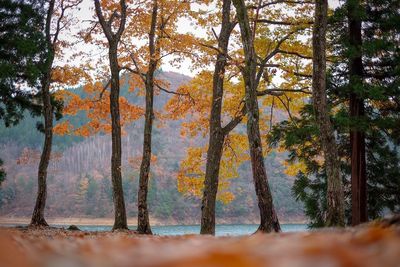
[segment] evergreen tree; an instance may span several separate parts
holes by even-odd
[[[334,112],[331,118],[335,129],[339,151],[341,174],[345,188],[346,222],[351,223],[351,186],[350,181],[351,169],[350,160],[351,156],[350,133],[353,129],[365,135],[367,208],[368,219],[373,219],[381,216],[387,211],[400,212],[400,157],[399,153],[400,99],[400,1],[378,0],[362,2],[361,9],[357,11],[362,21],[362,60],[364,68],[361,82],[356,85],[349,75],[349,65],[356,52],[348,38],[347,9],[346,4],[335,11],[335,15],[331,18],[330,29],[331,48],[334,53],[335,62],[331,66],[330,73],[328,77],[328,99],[331,108]],[[316,123],[314,111],[311,105],[306,105],[299,116],[292,121],[284,121],[274,128],[269,141],[276,146],[280,141],[289,151],[289,161],[303,163],[306,167],[298,173],[297,178],[293,187],[293,193],[297,199],[304,203],[306,214],[311,220],[310,227],[320,227],[325,224],[327,207],[326,198],[326,172],[324,164],[320,159],[322,152],[321,148],[316,141],[320,134]],[[349,115],[349,102],[351,94],[355,94],[364,101],[364,114],[356,119]]]
[[[43,68],[42,60],[45,56],[45,39],[42,31],[43,23],[43,16],[40,2],[36,1],[12,0],[0,0],[0,119],[4,122],[5,126],[15,125],[23,118],[24,110],[28,109],[33,115],[39,115],[41,110],[40,105],[36,99],[36,94]],[[1,167],[0,172],[0,185],[7,175]],[[0,168],[3,163],[0,158]]]
[[[12,0],[0,0],[0,102],[0,119],[4,122],[6,126],[15,125],[19,120],[23,118],[23,110],[28,109],[36,115],[40,115],[40,106],[34,97],[42,74],[43,64],[43,59],[46,55],[45,42],[43,31],[43,16],[40,3],[36,1]]]

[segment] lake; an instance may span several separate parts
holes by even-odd
[[[174,225],[172,226],[152,226],[153,234],[164,236],[168,235],[173,236],[179,235],[194,234],[199,234],[200,230],[200,225]],[[259,225],[253,224],[236,224],[232,225],[216,225],[216,236],[234,236],[249,235],[255,232],[258,226]],[[281,224],[282,232],[302,232],[308,230],[306,224]],[[77,225],[81,230],[88,231],[109,231],[113,228],[111,226],[93,225]],[[53,226],[62,228],[66,228],[70,225],[51,225]],[[4,224],[0,226],[14,227],[18,225]],[[135,229],[135,227],[130,227],[130,229]],[[20,226],[26,226],[25,224]]]
[[[173,226],[152,226],[153,234],[162,235],[174,235],[197,234],[200,232],[200,225],[177,225]],[[259,225],[235,224],[237,225],[216,225],[216,236],[233,236],[248,235],[254,233]],[[307,231],[307,225],[303,224],[282,224],[281,226],[283,232],[294,232]],[[106,231],[111,230],[111,226],[78,226],[81,230],[90,231]]]

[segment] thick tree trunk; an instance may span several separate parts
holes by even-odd
[[[350,143],[352,151],[351,156],[351,169],[352,203],[352,225],[357,225],[368,220],[367,211],[367,187],[366,166],[365,143],[365,134],[354,126],[350,131]],[[354,54],[350,57],[349,66],[350,85],[354,88],[362,84],[363,75],[362,52],[362,36],[361,19],[359,14],[361,9],[359,0],[348,0],[348,14],[349,40],[351,48]],[[359,120],[364,116],[364,100],[352,89],[350,96],[350,119]]]
[[[119,97],[120,90],[119,77],[119,69],[117,55],[117,42],[109,42],[109,56],[111,75],[110,109],[112,124],[112,144],[111,167],[111,171],[113,190],[113,197],[115,213],[114,212],[115,218],[113,230],[120,229],[128,229],[125,204],[122,184],[121,167],[122,166],[121,161],[122,154],[121,149],[121,129],[120,120]]]
[[[146,99],[145,122],[144,131],[143,152],[139,180],[138,203],[138,226],[137,231],[141,234],[152,234],[149,219],[149,214],[147,201],[148,187],[152,149],[151,145],[152,135],[152,128],[154,116],[153,110],[154,88],[154,74],[157,67],[157,59],[160,47],[156,41],[157,13],[158,15],[158,4],[157,0],[153,0],[153,4],[151,25],[149,35],[149,67],[146,74],[145,84],[146,94]]]
[[[233,0],[237,13],[237,18],[240,26],[242,41],[245,57],[245,66],[242,71],[243,76],[245,83],[245,100],[247,112],[247,132],[250,152],[253,177],[260,213],[261,221],[257,232],[281,232],[280,226],[274,206],[272,197],[268,182],[263,156],[259,125],[259,111],[257,98],[256,65],[256,59],[253,36],[251,30],[247,13],[247,9],[243,0]]]
[[[328,4],[327,0],[315,0],[315,18],[313,30],[313,80],[312,84],[313,90],[313,104],[316,115],[316,120],[320,130],[320,139],[325,158],[325,163],[327,174],[327,207],[326,226],[344,226],[344,196],[339,167],[339,162],[337,146],[332,125],[329,116],[329,112],[327,104],[326,83],[326,37]]]
[[[208,150],[207,155],[206,170],[202,203],[201,228],[200,233],[215,235],[215,207],[218,188],[220,162],[222,157],[225,134],[221,126],[221,116],[223,93],[223,87],[225,68],[227,60],[227,53],[229,38],[231,32],[232,26],[230,22],[230,18],[231,0],[224,0],[223,2],[221,31],[219,36],[218,43],[219,53],[218,53],[213,76],[213,93],[210,120],[210,133]]]
[[[30,226],[48,226],[48,225],[44,217],[44,212],[46,204],[47,194],[47,171],[51,155],[53,132],[53,109],[51,101],[50,87],[51,79],[51,75],[55,52],[51,32],[51,25],[55,4],[55,0],[49,1],[49,5],[46,17],[45,31],[48,53],[45,63],[46,63],[46,68],[41,83],[41,90],[43,106],[44,128],[45,139],[38,169],[38,191],[35,205],[31,219]]]

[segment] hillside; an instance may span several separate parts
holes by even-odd
[[[47,217],[85,217],[90,218],[99,217],[104,218],[113,217],[110,172],[110,158],[111,144],[109,135],[99,134],[88,138],[72,136],[59,136],[55,137],[53,158],[49,167]],[[185,196],[177,191],[176,180],[176,173],[187,148],[192,145],[204,144],[207,140],[200,138],[190,139],[180,135],[180,121],[166,121],[161,123],[156,120],[153,141],[153,149],[156,159],[152,166],[149,197],[149,206],[151,217],[167,224],[198,224],[200,216],[200,199],[192,196]],[[8,129],[0,126],[0,156],[4,161],[8,175],[0,190],[0,216],[11,216],[20,217],[31,216],[36,190],[36,174],[42,140],[42,136],[35,128],[37,118],[32,118],[27,114],[25,120],[15,127]],[[245,163],[240,168],[239,177],[232,180],[232,190],[236,198],[227,205],[217,202],[217,223],[249,223],[258,221],[258,212],[249,164]],[[139,166],[140,166],[143,135],[143,120],[141,119],[125,127],[123,139],[123,184],[129,217],[135,217],[137,213],[136,208]],[[283,155],[272,153],[266,159],[266,165],[278,214],[282,221],[298,221],[304,218],[301,205],[294,200],[291,193],[293,178],[284,174],[282,165]],[[190,77],[175,73],[168,72],[160,74],[170,83],[170,89],[174,90],[180,85],[188,81]],[[143,97],[128,92],[125,86],[120,94],[127,97],[130,102],[139,105],[144,105]],[[171,95],[160,92],[155,101],[155,109],[160,112]],[[84,113],[74,118],[63,118],[79,125],[85,119]]]

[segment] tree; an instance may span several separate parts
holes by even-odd
[[[99,0],[94,0],[97,17],[108,42],[109,48],[109,64],[111,75],[111,80],[110,84],[111,88],[110,99],[110,107],[112,127],[111,133],[112,133],[111,177],[112,178],[115,221],[114,222],[113,230],[128,229],[125,204],[122,185],[121,168],[121,133],[120,114],[119,99],[120,83],[119,78],[120,68],[118,64],[118,45],[125,27],[126,19],[126,11],[127,9],[125,0],[121,0],[117,9],[106,19],[103,13]],[[117,32],[112,31],[117,18],[119,18],[119,22],[117,25]]]
[[[261,222],[257,231],[262,232],[280,232],[280,226],[273,203],[271,192],[268,184],[261,141],[259,125],[259,112],[257,96],[257,90],[258,86],[257,79],[257,61],[254,46],[254,36],[251,29],[246,6],[243,0],[232,0],[236,9],[237,17],[240,27],[243,47],[245,58],[245,66],[241,69],[245,85],[245,102],[247,114],[247,131],[253,176],[260,212]]]
[[[330,45],[332,49],[332,63],[329,69],[327,88],[328,99],[332,112],[332,122],[337,135],[340,164],[340,173],[344,185],[346,224],[352,224],[352,190],[361,190],[351,184],[352,167],[350,164],[353,150],[351,145],[350,132],[359,131],[365,136],[365,166],[368,177],[366,183],[367,219],[374,219],[383,215],[386,210],[395,213],[400,211],[400,202],[398,197],[399,181],[398,127],[399,123],[399,83],[400,75],[398,64],[400,56],[398,35],[400,30],[398,22],[399,12],[399,1],[389,3],[388,1],[372,1],[357,7],[355,14],[365,24],[362,28],[362,45],[355,48],[349,37],[348,4],[344,5],[336,9],[334,14],[330,19],[330,25],[328,33]],[[311,226],[318,227],[326,225],[327,210],[326,195],[327,175],[326,168],[319,158],[322,148],[314,144],[320,134],[315,122],[314,112],[310,105],[306,105],[299,116],[293,122],[285,121],[273,130],[272,142],[281,145],[290,151],[289,161],[296,164],[300,162],[306,165],[298,173],[293,189],[295,196],[305,204],[306,214],[311,218]],[[350,98],[355,95],[364,102],[364,115],[356,118],[350,114]],[[362,82],[359,76],[351,76],[350,64],[354,64],[354,58],[358,57],[362,52]]]
[[[27,109],[34,115],[40,115],[40,106],[35,95],[35,90],[28,90],[29,87],[38,88],[43,68],[42,60],[45,55],[43,48],[45,45],[45,39],[43,33],[43,10],[41,9],[39,1],[24,1],[2,0],[0,6],[0,32],[1,30],[0,42],[0,118],[4,123],[6,127],[17,124],[23,118],[24,110]],[[0,183],[5,179],[6,174],[2,168],[0,174]]]
[[[35,90],[28,90],[29,87],[35,88],[39,87],[39,81],[41,77],[43,68],[43,59],[46,55],[45,42],[43,31],[44,16],[40,1],[26,1],[2,0],[0,11],[0,29],[2,33],[0,37],[0,49],[1,53],[0,62],[0,118],[5,123],[6,127],[17,124],[23,117],[24,110],[27,109],[36,115],[40,115],[40,104],[35,94]]]
[[[153,8],[151,18],[151,24],[149,34],[149,63],[147,72],[146,72],[144,80],[146,93],[145,100],[146,98],[145,123],[144,130],[143,153],[140,169],[138,199],[138,232],[144,234],[152,234],[151,227],[150,229],[149,214],[147,204],[148,184],[149,180],[151,157],[151,149],[152,129],[154,114],[153,110],[154,92],[154,76],[158,63],[158,59],[160,55],[160,46],[159,44],[161,36],[156,39],[157,22],[158,14],[158,0],[153,0]],[[158,29],[162,31],[164,29]]]
[[[313,32],[313,96],[312,100],[316,115],[315,117],[320,131],[320,140],[324,154],[327,177],[327,215],[326,222],[327,226],[344,226],[344,198],[341,178],[340,175],[338,153],[334,132],[329,115],[329,110],[327,105],[326,84],[326,37],[328,4],[327,0],[315,0],[315,16]]]
[[[53,116],[55,112],[56,119],[60,119],[61,115],[62,103],[54,97],[51,91],[51,84],[57,82],[62,83],[61,77],[54,77],[56,71],[54,66],[54,61],[59,44],[59,35],[62,28],[66,27],[65,14],[66,10],[70,9],[78,5],[81,1],[75,1],[67,2],[62,0],[56,4],[56,0],[49,0],[45,19],[45,23],[44,32],[45,36],[47,53],[43,63],[44,66],[40,83],[40,89],[39,94],[41,98],[42,106],[41,112],[44,118],[44,125],[39,128],[44,132],[45,138],[38,170],[38,191],[36,201],[31,220],[30,226],[48,226],[44,216],[44,211],[46,203],[47,191],[47,170],[51,155],[53,135]]]
[[[245,119],[246,111],[244,91],[244,80],[241,74],[245,60],[241,48],[240,34],[234,31],[230,34],[231,41],[226,52],[218,45],[224,28],[229,29],[228,24],[222,28],[219,37],[212,27],[221,27],[222,19],[227,16],[227,12],[219,12],[224,6],[224,1],[215,4],[220,8],[217,13],[202,11],[208,16],[199,16],[198,23],[211,28],[209,39],[199,40],[199,47],[203,48],[204,53],[199,61],[204,66],[205,62],[215,69],[219,64],[224,66],[224,72],[218,76],[207,71],[203,71],[188,84],[180,88],[181,91],[189,91],[192,101],[182,101],[178,96],[168,103],[167,108],[173,112],[173,118],[180,117],[184,114],[189,114],[186,121],[182,124],[182,134],[197,138],[203,137],[210,133],[209,146],[189,148],[187,152],[187,158],[181,162],[178,177],[178,188],[180,192],[197,196],[203,194],[202,232],[212,234],[215,228],[215,210],[212,205],[218,200],[224,203],[230,203],[235,197],[229,190],[230,179],[238,177],[237,169],[244,162],[249,160],[246,150],[248,149],[247,139],[243,132],[241,127],[236,128]],[[263,106],[261,110],[273,110],[269,113],[261,112],[262,134],[266,135],[275,117],[274,108],[286,110],[290,115],[292,107],[296,111],[303,102],[302,98],[309,92],[303,88],[308,85],[308,81],[302,81],[294,75],[299,68],[310,69],[307,65],[297,60],[298,56],[311,60],[310,56],[298,54],[300,52],[309,53],[307,46],[294,38],[296,33],[300,33],[306,23],[303,15],[298,17],[297,14],[303,14],[305,7],[293,8],[294,17],[289,19],[285,14],[288,7],[293,7],[291,3],[272,2],[263,4],[263,13],[260,8],[256,13],[257,6],[249,5],[248,7],[254,19],[259,10],[263,16],[255,34],[255,47],[258,53],[257,58],[259,88],[264,87],[268,89],[257,91],[257,96],[261,97],[265,96],[261,102]],[[273,77],[277,76],[277,67],[283,72],[283,82],[278,86],[272,82]],[[219,156],[218,146],[211,146],[212,142],[222,142],[222,151]],[[270,5],[275,5],[276,13],[267,12]],[[211,136],[212,132],[217,133],[219,128],[223,134]],[[221,120],[219,125],[214,123],[217,117]],[[232,27],[238,24],[232,20]],[[223,60],[215,61],[220,56]],[[272,25],[279,25],[279,27],[269,27]],[[222,109],[216,109],[220,104]],[[234,83],[235,78],[240,81]],[[217,87],[218,94],[214,94]],[[207,149],[212,152],[206,154]],[[209,129],[213,126],[215,131]]]
[[[231,7],[231,1],[227,0],[223,1],[222,14],[222,20],[220,33],[218,37],[218,55],[217,53],[213,77],[213,91],[209,127],[209,144],[208,146],[203,198],[202,199],[201,234],[215,234],[215,206],[219,180],[220,164],[222,156],[225,137],[230,130],[229,128],[234,128],[235,121],[222,128],[221,121],[221,114],[222,110],[224,79],[225,69],[227,62],[229,38],[232,31],[235,25],[230,19]],[[237,125],[240,121],[239,119],[236,123]]]
[[[153,124],[156,117],[153,105],[155,94],[159,91],[166,93],[187,97],[188,93],[179,93],[168,90],[168,85],[161,79],[157,77],[160,70],[160,65],[165,58],[169,56],[175,56],[178,61],[184,54],[189,52],[192,45],[192,36],[189,34],[182,34],[177,31],[177,27],[179,18],[186,16],[190,9],[190,2],[180,0],[170,1],[154,0],[144,5],[139,1],[136,3],[138,7],[137,17],[142,23],[139,28],[136,20],[131,20],[128,24],[126,32],[124,36],[124,49],[121,54],[121,61],[125,64],[121,67],[133,75],[129,76],[132,92],[135,86],[145,89],[145,119],[144,128],[143,151],[139,176],[138,207],[138,232],[142,234],[152,234],[149,218],[149,214],[147,201],[148,189],[152,158],[152,140]],[[147,41],[144,45],[139,45],[134,38],[141,38],[146,35],[148,36]],[[174,60],[169,61],[172,64]]]
[[[350,97],[349,106],[350,118],[355,121],[359,121],[365,115],[364,106],[364,100],[362,95],[357,92],[357,87],[362,86],[363,80],[362,45],[361,13],[362,9],[358,0],[347,0],[349,47],[352,51],[349,60],[349,77]],[[353,226],[367,221],[367,188],[366,165],[365,142],[365,135],[361,129],[353,126],[350,135],[350,145],[352,149],[351,160],[352,208],[352,224]]]

